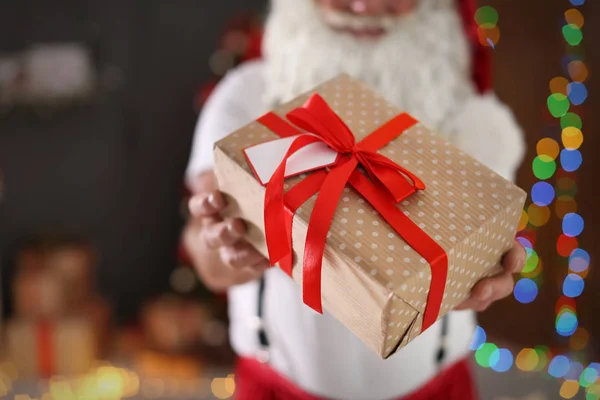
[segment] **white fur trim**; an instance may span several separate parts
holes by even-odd
[[[483,96],[474,96],[465,102],[461,110],[457,110],[455,114],[444,123],[441,129],[459,147],[507,179],[514,180],[516,171],[521,163],[525,154],[525,145],[523,133],[510,109],[498,100],[494,94],[490,93]]]

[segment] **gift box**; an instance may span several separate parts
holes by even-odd
[[[18,253],[16,260],[16,272],[12,287],[13,291],[14,305],[17,316],[25,318],[53,318],[75,314],[82,311],[88,304],[95,301],[92,289],[94,256],[89,246],[81,240],[65,237],[41,236],[32,238]]]
[[[395,108],[361,82],[342,75],[275,109],[216,143],[214,151],[216,173],[220,190],[228,196],[227,215],[241,217],[248,223],[247,239],[302,286],[303,302],[318,312],[327,311],[353,332],[381,357],[386,358],[404,346],[466,298],[477,281],[499,271],[500,256],[512,246],[526,193],[427,128],[411,116]]]
[[[198,302],[173,296],[162,296],[145,306],[141,315],[142,324],[147,342],[150,348],[174,354],[181,353],[186,353],[197,349],[202,338],[203,327],[210,321],[210,314],[204,305]]]
[[[68,313],[70,307],[65,294],[70,289],[64,282],[59,275],[51,271],[39,269],[41,270],[27,270],[18,272],[13,282],[13,293],[15,312],[19,317],[42,318],[54,318]]]
[[[97,353],[97,340],[94,329],[94,324],[83,318],[73,318],[71,319],[42,322],[19,319],[9,322],[6,327],[5,336],[5,344],[8,358],[12,361],[22,375],[46,378],[55,375],[73,376],[87,372],[92,366],[96,359]]]

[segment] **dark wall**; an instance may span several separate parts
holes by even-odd
[[[135,312],[141,299],[165,288],[170,270],[174,267],[176,246],[181,225],[179,211],[182,177],[186,164],[196,116],[192,106],[192,99],[199,86],[210,78],[208,60],[227,21],[238,11],[261,8],[265,0],[230,0],[226,2],[195,0],[136,0],[64,0],[49,2],[41,0],[3,0],[0,4],[0,52],[18,51],[31,43],[44,42],[83,41],[93,48],[106,85],[103,91],[89,103],[54,111],[13,110],[0,116],[0,167],[4,174],[4,198],[0,203],[0,253],[4,253],[2,270],[5,292],[9,276],[10,250],[20,237],[34,231],[59,229],[77,232],[90,239],[99,251],[98,286],[126,317]]]
[[[560,29],[564,24],[564,12],[573,7],[568,0],[543,0],[521,1],[488,0],[480,2],[494,6],[500,15],[499,25],[502,35],[495,51],[495,84],[498,95],[513,108],[527,135],[528,153],[519,173],[519,186],[529,190],[536,181],[532,173],[531,163],[536,154],[536,143],[541,139],[549,136],[560,142],[561,129],[556,120],[548,116],[546,100],[550,94],[549,81],[556,76],[568,77],[561,67],[561,59],[568,51]],[[596,72],[600,66],[600,3],[587,0],[580,10],[586,19],[583,28],[584,39],[580,46],[585,52],[585,62],[590,72],[589,79],[585,82],[589,95],[585,103],[576,109],[583,119],[584,142],[580,150],[583,156],[583,164],[575,174],[578,188],[575,198],[580,215],[585,219],[585,228],[579,239],[580,246],[589,252],[592,259],[583,294],[577,301],[578,324],[589,331],[591,347],[595,359],[600,356],[600,304],[598,300],[600,277],[595,260],[600,256],[598,249],[600,233],[600,209],[596,200],[600,194],[598,183],[600,168],[598,153],[600,149],[600,86]],[[551,204],[552,216],[548,224],[538,229],[536,249],[543,263],[543,278],[538,297],[532,304],[520,304],[512,297],[493,306],[481,319],[482,323],[496,337],[527,347],[543,344],[552,345],[563,351],[567,348],[569,339],[558,336],[555,331],[555,305],[562,293],[562,283],[568,269],[567,261],[557,255],[556,242],[561,232],[560,220],[556,216]]]

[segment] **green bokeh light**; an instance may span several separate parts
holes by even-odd
[[[538,264],[539,260],[539,258],[536,251],[530,248],[526,249],[527,253],[527,257],[525,266],[523,269],[523,273],[528,273],[533,272],[536,268]]]
[[[563,117],[568,111],[570,107],[570,103],[567,96],[561,93],[552,93],[548,98],[547,102],[548,108],[551,114],[556,118]]]
[[[581,118],[577,114],[570,112],[565,114],[565,115],[561,117],[561,128],[564,129],[568,127],[574,127],[581,130],[583,126]]]
[[[541,180],[545,180],[553,176],[556,170],[556,162],[549,157],[542,155],[543,156],[538,156],[534,159],[532,164],[533,172],[536,177]]]
[[[566,24],[562,29],[563,35],[568,44],[572,46],[576,46],[580,44],[583,38],[583,35],[580,29],[576,25],[572,24]]]
[[[485,343],[477,350],[475,354],[475,358],[478,364],[483,367],[488,368],[490,367],[490,361],[491,355],[499,348],[492,343]]]
[[[476,12],[474,17],[477,24],[483,28],[487,28],[487,29],[495,27],[499,19],[497,11],[493,7],[489,6],[481,6]]]

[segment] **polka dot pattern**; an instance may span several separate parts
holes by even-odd
[[[526,194],[419,123],[381,149],[380,153],[417,174],[428,187],[400,203],[397,207],[439,244],[448,253],[449,269],[440,317],[465,299],[478,279],[493,273],[503,253],[512,245]],[[332,268],[337,274],[360,272],[390,294],[383,316],[386,328],[382,334],[381,353],[386,356],[416,337],[420,331],[422,315],[426,305],[431,276],[429,264],[404,241],[354,189],[346,187],[342,196],[328,235],[324,269]],[[345,122],[359,140],[400,112],[362,84],[346,76],[341,76],[315,89]],[[260,124],[253,122],[217,143],[217,148],[253,179],[253,188],[245,188],[241,214],[261,230],[262,226],[262,209],[264,190],[254,179],[241,149],[278,137]],[[315,196],[304,204],[294,219],[294,250],[296,255],[303,255],[304,239]],[[240,180],[227,178],[217,171],[219,180],[231,181],[231,185],[221,185],[223,191],[231,190],[232,196],[240,199]],[[312,92],[274,110],[280,116],[303,104]],[[302,176],[285,180],[290,188],[301,180]],[[264,239],[256,239],[255,244],[264,251]],[[325,298],[328,287],[324,278],[322,288]],[[300,280],[300,268],[295,268],[294,275]],[[302,258],[297,256],[296,265],[300,264]],[[231,169],[230,174],[240,173]]]

